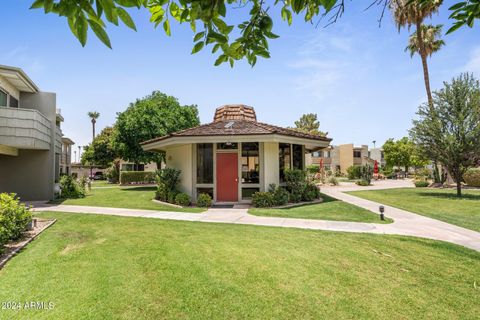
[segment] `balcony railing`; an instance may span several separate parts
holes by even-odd
[[[0,107],[0,144],[6,145],[20,149],[32,149],[49,150],[51,146],[51,122],[43,114],[36,110],[30,109],[11,108],[5,107]]]

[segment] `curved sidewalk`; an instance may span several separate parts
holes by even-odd
[[[210,209],[203,213],[191,213],[145,210],[67,205],[40,205],[35,207],[34,211],[47,211],[100,214],[173,220],[224,223],[297,228],[319,230],[349,232],[382,234],[403,235],[420,237],[450,242],[480,251],[480,233],[389,206],[385,206],[387,216],[395,220],[390,224],[381,224],[304,219],[282,218],[256,216],[248,214],[247,209]],[[381,204],[343,193],[343,191],[351,191],[356,190],[356,186],[347,186],[343,187],[323,187],[322,192],[328,195],[374,212],[378,214],[378,208]],[[398,183],[390,185],[381,185],[368,187],[374,189],[402,187]]]

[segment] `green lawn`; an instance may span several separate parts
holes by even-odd
[[[362,222],[385,223],[391,223],[392,219],[387,219],[384,221],[380,220],[379,215],[375,213],[322,194],[323,202],[319,204],[306,205],[297,207],[281,209],[263,208],[253,208],[249,210],[249,213],[259,216],[266,216],[292,218],[317,219],[324,220],[345,221]]]
[[[363,198],[399,208],[443,221],[480,232],[480,190],[462,190],[464,196],[461,200],[456,197],[456,191],[451,189],[410,188],[400,188],[398,189],[377,190],[365,191],[358,191],[350,192],[350,194]]]
[[[105,180],[95,180],[94,182],[93,180],[91,186],[94,187],[113,187],[118,186],[117,184],[113,184],[109,183]]]
[[[156,187],[122,187],[117,186],[110,188],[92,188],[85,198],[78,199],[56,200],[52,202],[70,205],[78,205],[91,206],[108,207],[155,210],[162,211],[202,212],[205,209],[195,208],[178,208],[153,202],[152,199],[154,198]]]
[[[408,237],[327,232],[293,229],[174,221],[94,215],[48,213],[40,216],[58,218],[57,222],[0,270],[0,301],[41,301],[54,303],[53,310],[0,310],[0,319],[257,319],[477,319],[480,312],[480,253],[447,243]]]

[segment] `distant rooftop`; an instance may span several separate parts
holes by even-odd
[[[0,65],[0,75],[20,91],[23,92],[35,93],[40,91],[36,85],[26,74],[22,69],[15,67],[10,66]]]

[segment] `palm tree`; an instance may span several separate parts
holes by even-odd
[[[92,140],[92,142],[95,137],[95,128],[96,120],[99,118],[100,114],[101,113],[94,111],[90,111],[92,112],[88,112],[88,116],[90,117],[92,125],[93,136]]]
[[[440,39],[442,32],[441,34],[442,25],[435,25],[437,26],[429,25],[423,25],[421,26],[423,37],[423,42],[425,50],[426,55],[430,57],[434,53],[438,51],[445,45],[444,41]],[[419,49],[417,32],[414,32],[409,39],[409,43],[405,50],[410,52],[411,57],[413,57],[415,53],[419,53]]]
[[[425,87],[426,89],[429,107],[432,107],[433,101],[431,92],[427,60],[427,56],[431,55],[434,51],[429,53],[425,41],[427,35],[424,34],[423,21],[431,16],[438,11],[439,6],[442,4],[442,0],[421,1],[417,0],[391,0],[390,5],[390,9],[392,12],[395,23],[397,26],[399,32],[402,27],[410,28],[412,25],[416,26],[416,32],[413,34],[417,37],[416,44],[417,48],[416,52],[418,52],[421,58],[423,67]]]

